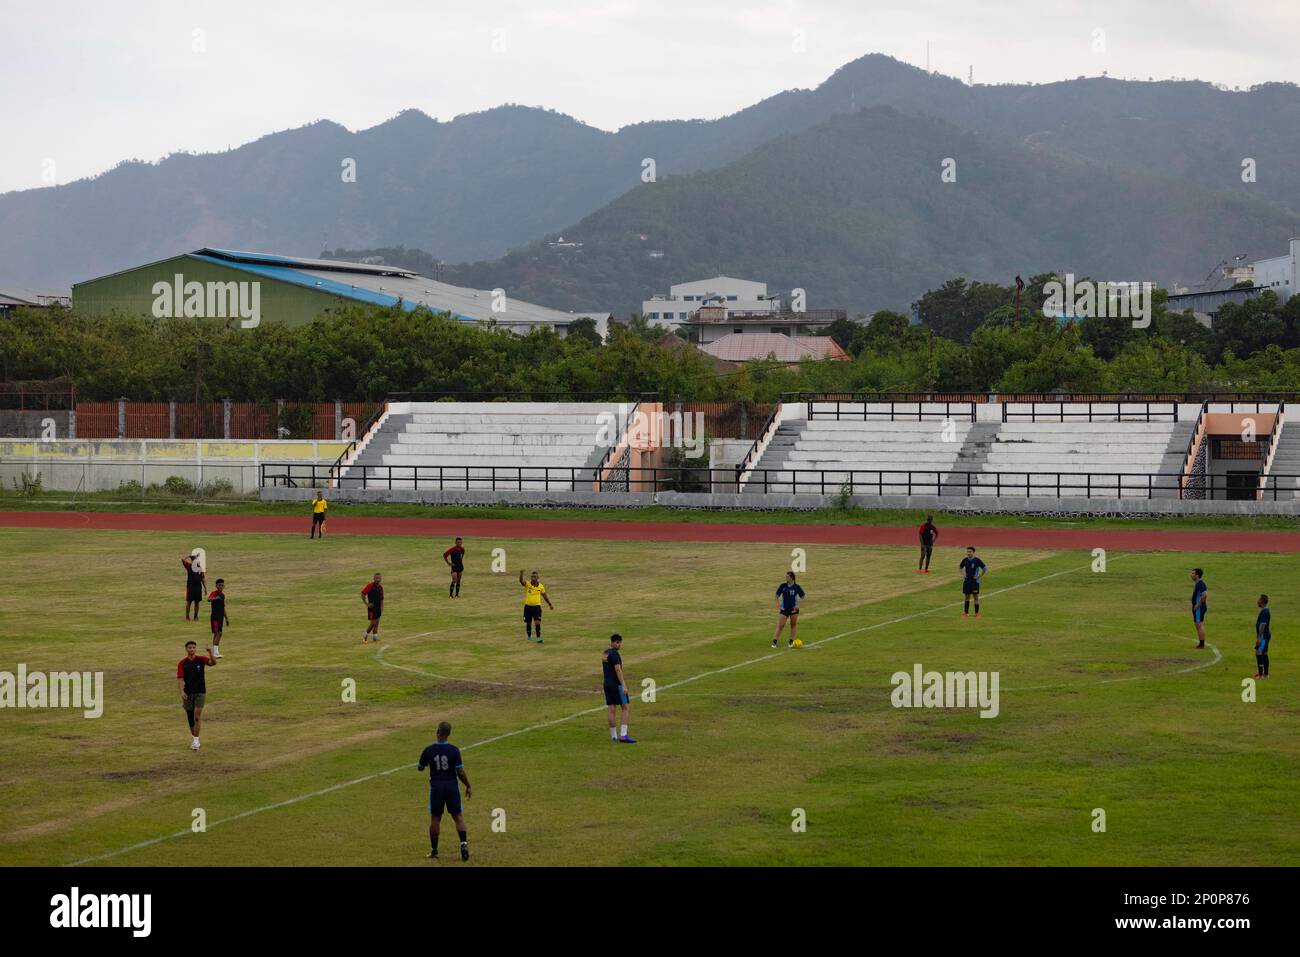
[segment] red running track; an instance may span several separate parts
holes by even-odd
[[[422,536],[443,539],[458,535],[470,538],[528,538],[692,542],[736,542],[802,544],[916,545],[916,530],[910,526],[743,524],[696,522],[672,523],[530,519],[333,517],[328,522],[329,535]],[[941,533],[942,544],[1065,550],[1103,548],[1128,551],[1230,552],[1300,553],[1300,532],[1259,531],[1006,528],[955,527]],[[0,511],[0,527],[124,530],[183,532],[307,534],[310,518],[272,515],[22,511]]]

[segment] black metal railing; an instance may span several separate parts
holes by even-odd
[[[755,462],[761,446],[769,439],[771,433],[779,421],[782,406],[779,402],[773,409],[757,437],[744,457],[735,467],[734,472],[735,481],[738,483],[742,480],[745,473]]]
[[[972,400],[958,400],[892,397],[887,398],[865,396],[842,398],[804,398],[806,419],[865,421],[871,420],[912,421],[961,419],[976,422],[976,402]]]
[[[1266,444],[1262,452],[1262,468],[1259,485],[1259,491],[1261,495],[1272,464],[1284,417],[1285,403],[1283,402],[1278,404]]]
[[[613,441],[608,445],[603,456],[596,467],[598,474],[602,474],[609,463],[614,452],[619,446],[630,429],[639,409],[639,402],[634,402],[630,411],[620,426],[620,432],[613,437]]]
[[[1263,475],[1258,489],[1241,486],[1239,476],[1206,474],[1195,484],[1183,473],[1104,472],[948,472],[931,470],[751,469],[743,492],[756,494],[863,495],[927,495],[950,497],[1164,498],[1287,498],[1300,493],[1300,475]],[[688,490],[718,494],[738,492],[738,472],[733,468],[630,468],[616,481],[603,479],[600,468],[580,467],[450,466],[355,466],[336,480],[331,467],[321,465],[264,463],[260,467],[261,487],[326,487],[369,490],[600,491],[607,485],[649,492]]]
[[[379,406],[365,422],[354,439],[348,444],[330,467],[331,476],[336,478],[341,475],[345,467],[343,463],[351,453],[357,449],[359,443],[365,440],[370,431],[383,415],[387,408],[387,404],[385,403]]]
[[[1078,420],[1095,421],[1179,421],[1179,403],[1154,400],[1066,400],[1060,402],[1050,401],[1003,401],[1002,406],[1002,422],[1027,419],[1031,422],[1062,422]],[[1028,408],[1014,409],[1015,405]]]

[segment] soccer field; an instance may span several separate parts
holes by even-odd
[[[103,671],[106,691],[102,718],[62,709],[0,711],[0,864],[236,865],[426,865],[427,781],[414,767],[438,720],[450,720],[475,792],[465,807],[475,865],[1025,864],[1291,864],[1300,852],[1300,817],[1293,809],[1299,755],[1295,675],[1286,663],[1294,564],[1275,555],[1112,553],[1100,574],[1086,551],[980,550],[988,566],[981,619],[962,619],[958,564],[964,539],[936,549],[932,575],[916,575],[913,548],[807,545],[800,650],[771,652],[775,588],[792,561],[790,545],[470,539],[461,599],[448,600],[442,540],[288,535],[0,529],[0,671]],[[207,644],[207,621],[184,623],[182,554],[205,547],[209,582],[226,579],[230,620],[219,665],[209,671],[202,751],[192,753],[173,675],[187,637]],[[975,708],[893,708],[891,674],[924,670],[999,673],[998,715],[983,719]],[[636,746],[609,743],[600,686],[600,655],[612,630],[622,632]],[[1242,701],[1242,679],[1251,674],[1255,598],[1262,590],[1274,596],[1275,668],[1253,704]],[[557,610],[545,612],[544,646],[524,641],[517,574],[539,568]],[[1209,650],[1194,650],[1187,570],[1201,564],[1210,587]],[[361,644],[365,618],[358,590],[378,570],[387,593],[380,646]],[[492,548],[505,549],[506,573],[491,572]],[[656,685],[653,703],[635,697],[646,678]],[[355,681],[356,703],[342,700],[346,680]],[[1094,809],[1105,810],[1105,832],[1094,831]],[[207,831],[190,829],[199,808]]]

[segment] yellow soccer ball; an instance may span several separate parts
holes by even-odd
[[[801,639],[796,638],[793,643],[793,647],[797,649],[803,647],[803,643]]]

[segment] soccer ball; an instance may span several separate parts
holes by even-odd
[[[803,647],[803,643],[801,639],[796,638],[793,643],[793,647],[797,649]]]

